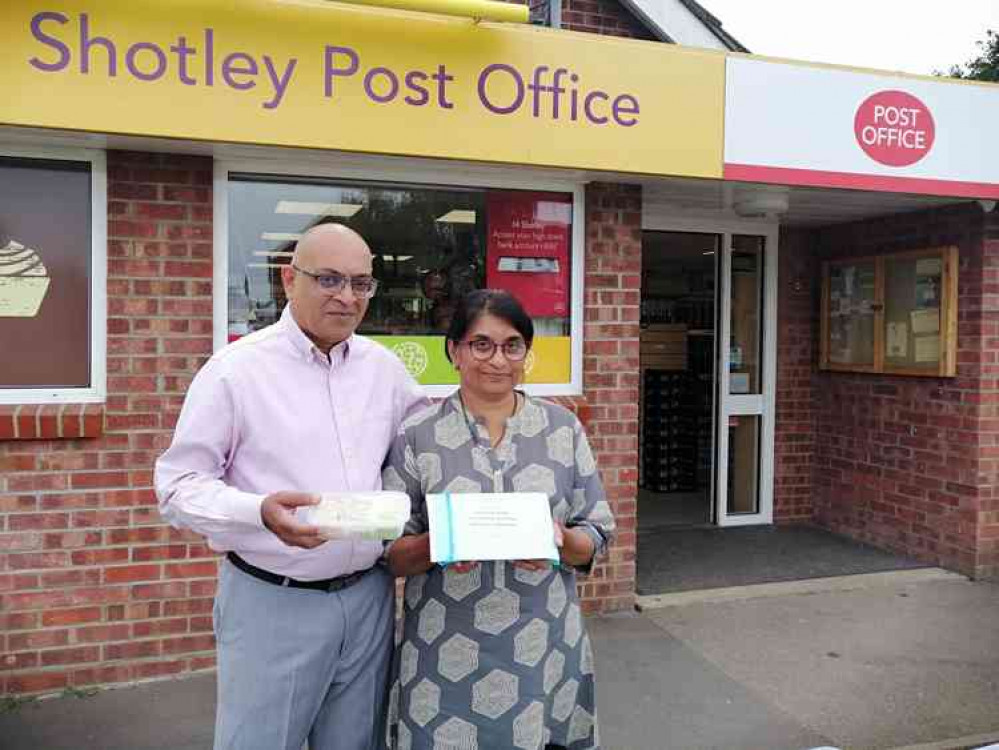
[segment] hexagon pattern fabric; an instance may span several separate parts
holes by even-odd
[[[576,593],[576,571],[568,567],[531,571],[496,561],[481,563],[465,574],[436,567],[406,581],[402,638],[397,655],[398,673],[392,696],[399,696],[388,735],[397,750],[493,750],[497,748],[541,750],[547,742],[575,750],[593,750],[599,747],[594,690],[593,656]],[[418,534],[427,530],[424,494],[449,490],[454,495],[474,491],[543,491],[549,495],[553,516],[568,526],[585,529],[602,553],[615,526],[581,424],[569,411],[530,397],[509,421],[501,444],[491,449],[484,426],[467,420],[456,395],[409,420],[394,447],[383,480],[386,489],[406,491],[413,501],[413,514],[405,533]]]

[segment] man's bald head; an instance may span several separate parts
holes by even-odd
[[[333,223],[324,223],[315,226],[304,232],[297,242],[291,261],[296,265],[311,267],[317,255],[325,255],[333,249],[350,254],[366,255],[370,261],[371,251],[364,239],[356,232],[343,224]]]

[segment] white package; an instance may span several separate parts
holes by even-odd
[[[326,539],[349,539],[375,541],[392,540],[401,536],[404,525],[410,516],[411,508],[410,498],[404,493],[387,491],[372,492],[337,492],[321,493],[319,504],[300,508],[297,514],[302,522],[319,527],[321,536]]]

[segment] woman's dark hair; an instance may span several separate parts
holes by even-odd
[[[490,314],[505,321],[515,329],[524,340],[529,349],[532,345],[534,330],[533,322],[519,301],[510,293],[504,290],[490,289],[479,289],[470,292],[462,297],[456,305],[445,340],[445,353],[449,361],[451,360],[446,342],[459,343],[478,319],[485,314]]]

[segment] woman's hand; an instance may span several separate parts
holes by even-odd
[[[596,551],[595,543],[590,535],[582,529],[576,528],[567,528],[559,522],[555,522],[561,531],[562,539],[562,544],[558,545],[560,549],[560,555],[562,563],[573,566],[587,565],[592,559]]]
[[[394,541],[389,548],[388,557],[389,568],[394,576],[409,576],[423,573],[431,568],[429,533],[402,537]]]
[[[513,562],[514,567],[530,571],[544,570],[550,567],[551,562],[547,560],[518,560]],[[555,545],[561,551],[563,547],[565,538],[565,528],[559,521],[553,521],[553,530]]]

